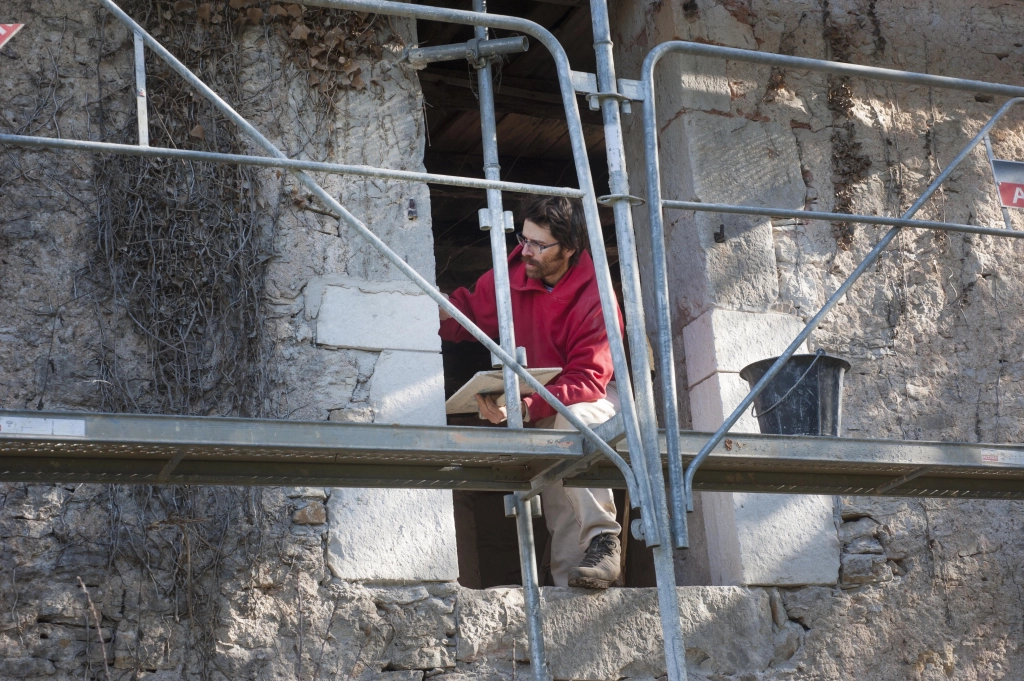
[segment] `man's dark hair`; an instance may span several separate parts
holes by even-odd
[[[575,265],[584,250],[589,250],[589,243],[583,207],[580,200],[562,197],[542,196],[533,196],[520,203],[520,217],[523,222],[528,220],[549,230],[556,241],[564,248],[572,249],[576,252],[570,257],[570,265]]]

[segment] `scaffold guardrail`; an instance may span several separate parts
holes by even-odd
[[[22,432],[0,429],[0,480],[143,482],[203,484],[304,484],[514,490],[506,505],[517,520],[532,675],[536,681],[550,680],[544,652],[539,589],[531,520],[536,508],[533,498],[545,484],[564,479],[567,484],[625,486],[642,519],[636,533],[653,549],[669,681],[687,679],[671,550],[688,546],[686,521],[693,489],[1024,499],[1024,452],[1011,446],[739,435],[727,431],[834,305],[904,226],[1020,238],[1022,231],[913,219],[913,215],[1019,98],[1006,103],[900,218],[827,213],[662,198],[653,82],[655,67],[665,54],[678,53],[1013,97],[1024,97],[1024,88],[678,41],[658,45],[646,58],[640,81],[616,80],[606,0],[590,0],[598,73],[573,73],[564,49],[549,31],[528,20],[486,13],[484,0],[474,0],[474,12],[382,0],[308,0],[299,4],[475,26],[473,45],[429,48],[416,52],[417,63],[458,57],[460,49],[477,72],[485,163],[484,179],[290,159],[110,0],[98,0],[134,33],[138,92],[145,93],[144,47],[148,47],[269,154],[265,157],[149,147],[145,95],[138,96],[139,145],[122,145],[91,141],[0,135],[0,145],[272,167],[288,170],[343,223],[359,234],[486,347],[504,367],[509,429],[388,426],[155,416],[0,412],[0,418],[21,419]],[[671,337],[663,211],[679,209],[886,225],[892,227],[713,435],[680,431]],[[594,428],[582,422],[523,368],[514,339],[505,255],[503,191],[582,199],[622,408],[621,416]],[[490,227],[501,334],[494,342],[306,172],[319,172],[468,187],[488,192],[482,227]],[[554,60],[580,187],[572,188],[505,182],[499,176],[490,60],[485,51],[525,51],[526,40],[489,40],[488,26],[525,34],[547,48]],[[639,100],[643,106],[647,196],[654,262],[658,368],[662,383],[664,431],[658,430],[631,208],[645,201],[629,192],[620,116]],[[579,90],[602,110],[611,194],[596,197],[576,99]],[[526,382],[579,432],[523,430],[517,376]],[[599,203],[614,210],[626,327],[631,354],[627,362],[598,214]]]

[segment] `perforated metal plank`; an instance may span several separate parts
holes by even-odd
[[[528,488],[524,467],[517,470],[497,470],[493,467],[468,466],[346,464],[293,461],[183,460],[164,480],[159,478],[164,463],[158,460],[130,459],[25,457],[0,457],[0,480],[7,482],[70,482],[124,484],[255,485],[409,488],[438,488],[509,491]]]
[[[812,494],[841,494],[1008,499],[1024,499],[1024,447],[1016,445],[960,443],[748,434],[735,434],[728,437],[713,452],[694,477],[694,489],[713,491],[762,492]],[[711,435],[687,430],[680,435],[684,462],[689,463]],[[619,477],[614,469],[603,464],[599,471],[567,483],[573,485],[594,485],[602,478],[611,479]],[[664,454],[665,442],[662,436],[661,445]]]
[[[527,488],[529,464],[545,465],[582,456],[581,436],[565,431],[530,430],[511,432],[503,429],[408,426],[197,417],[0,411],[0,481],[19,481],[202,484],[373,486],[378,487],[442,487],[503,490]]]
[[[0,481],[280,485],[309,485],[507,490],[528,489],[530,476],[557,461],[581,458],[583,450],[580,435],[563,431],[404,426],[218,418],[0,411]],[[696,475],[696,490],[827,494],[858,494],[1009,499],[1024,499],[1024,446],[735,434],[723,441]],[[618,470],[604,461],[565,483],[576,486],[623,486]],[[684,460],[688,462],[708,439],[708,433],[682,432]],[[161,481],[160,474],[176,456],[181,458]],[[618,449],[629,458],[624,443]]]

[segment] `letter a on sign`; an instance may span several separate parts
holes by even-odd
[[[0,24],[0,49],[23,27],[23,24]]]
[[[1020,184],[1008,182],[999,183],[999,188],[1000,202],[1002,206],[1010,208],[1024,208],[1024,184]]]
[[[1008,208],[1024,209],[1024,162],[993,159],[992,164],[993,175],[998,187],[998,192],[1001,206]]]

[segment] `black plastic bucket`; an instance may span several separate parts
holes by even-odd
[[[793,355],[754,401],[754,408],[761,433],[838,436],[841,430],[843,378],[852,366],[844,359],[819,353],[811,355]],[[778,358],[770,358],[746,366],[739,374],[753,388]]]

